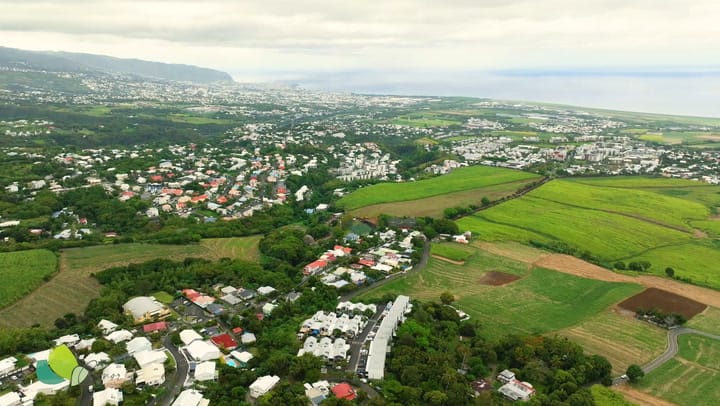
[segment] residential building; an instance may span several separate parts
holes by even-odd
[[[257,378],[250,386],[250,398],[256,399],[262,396],[273,389],[273,388],[281,379],[277,376],[273,376],[268,375]]]

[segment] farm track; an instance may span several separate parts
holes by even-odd
[[[690,328],[681,327],[669,330],[667,339],[668,339],[667,347],[664,353],[650,362],[642,366],[643,371],[648,374],[676,356],[679,350],[678,337],[681,335],[691,334],[698,335],[720,341],[720,335],[711,334],[703,331]]]

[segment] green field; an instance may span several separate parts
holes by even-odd
[[[613,310],[606,310],[570,328],[562,330],[558,333],[580,344],[587,352],[604,356],[612,363],[614,375],[622,375],[630,364],[643,365],[663,353],[666,346],[667,331],[636,319],[630,315],[622,315]]]
[[[709,307],[704,311],[688,321],[687,326],[693,328],[710,333],[720,335],[720,309]]]
[[[461,124],[461,122],[459,121],[441,118],[433,114],[426,115],[418,114],[412,114],[412,115],[396,117],[388,122],[391,124],[405,126],[424,128],[431,127],[444,127]]]
[[[432,255],[436,255],[456,261],[465,261],[473,255],[475,250],[471,247],[470,247],[456,243],[441,243],[437,244],[432,244],[431,251]]]
[[[439,195],[415,200],[375,204],[352,210],[353,215],[360,217],[371,218],[384,214],[399,216],[424,217],[442,217],[444,209],[451,207],[466,207],[472,205],[480,207],[485,196],[492,201],[498,200],[513,194],[520,188],[537,179],[531,179],[504,183],[457,192],[447,193]]]
[[[162,291],[154,293],[152,295],[155,299],[164,304],[168,304],[172,302],[173,300],[173,296],[166,292]]]
[[[623,395],[619,393],[613,391],[607,387],[603,386],[599,384],[596,384],[591,387],[591,392],[595,401],[595,406],[636,406],[635,404],[624,399]]]
[[[360,189],[344,197],[337,204],[349,210],[382,203],[407,201],[416,200],[449,193],[481,188],[488,186],[530,179],[538,179],[539,175],[513,170],[481,166],[474,166],[457,169],[446,175],[416,182],[396,183],[382,183]]]
[[[679,352],[677,356],[643,378],[637,386],[643,390],[655,396],[665,399],[682,406],[715,405],[720,397],[720,369],[717,364],[720,356],[720,341],[693,335],[684,335],[679,337]]]
[[[569,180],[553,180],[521,197],[461,219],[457,222],[462,230],[469,230],[483,240],[492,241],[512,240],[526,243],[532,240],[546,243],[554,241],[564,243],[575,250],[576,254],[587,252],[606,264],[621,260],[626,262],[642,260],[652,263],[650,272],[663,276],[666,267],[672,267],[678,276],[691,279],[695,283],[720,289],[720,271],[706,265],[720,260],[720,249],[707,235],[714,236],[720,233],[720,227],[710,220],[716,213],[716,206],[720,204],[720,187],[684,180],[660,178],[623,177],[619,178],[580,178]]]
[[[258,256],[257,243],[261,237],[252,237],[205,240],[199,244],[191,245],[137,244],[115,244],[63,250],[60,257],[60,271],[48,282],[41,285],[29,294],[0,311],[0,327],[17,327],[28,326],[36,322],[42,325],[50,325],[59,317],[69,312],[78,313],[83,311],[88,302],[99,294],[100,286],[90,274],[107,268],[158,259],[182,260],[188,257],[196,257],[216,260],[224,257],[257,260]]]
[[[46,250],[30,250],[5,253],[0,254],[0,304],[1,308],[19,299],[33,290],[42,283],[44,278],[50,277],[57,270],[57,258],[53,252]]]
[[[365,299],[376,298],[387,293],[409,295],[413,298],[423,300],[437,300],[442,292],[449,291],[456,296],[456,306],[481,323],[483,334],[489,338],[496,338],[510,333],[537,334],[552,332],[575,325],[597,314],[613,304],[642,290],[640,286],[632,284],[604,282],[581,278],[540,268],[529,270],[527,264],[491,254],[478,249],[463,265],[456,265],[437,259],[432,259],[424,270],[401,277],[363,295]],[[480,280],[487,271],[499,271],[524,277],[514,282],[501,286],[481,285]]]

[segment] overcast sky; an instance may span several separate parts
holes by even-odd
[[[0,0],[0,45],[27,49],[76,51],[207,66],[227,71],[240,80],[293,78],[301,72],[398,71],[430,72],[471,71],[523,71],[561,72],[583,68],[594,74],[608,69],[646,71],[659,69],[663,72],[715,70],[720,66],[720,0],[279,0],[170,0],[138,1],[114,0]]]

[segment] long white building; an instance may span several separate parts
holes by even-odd
[[[405,320],[405,315],[411,310],[410,299],[408,296],[400,295],[395,300],[382,321],[373,340],[370,345],[366,368],[369,379],[378,380],[382,380],[384,376],[384,370],[386,355],[389,351],[392,338],[394,335],[398,326]]]

